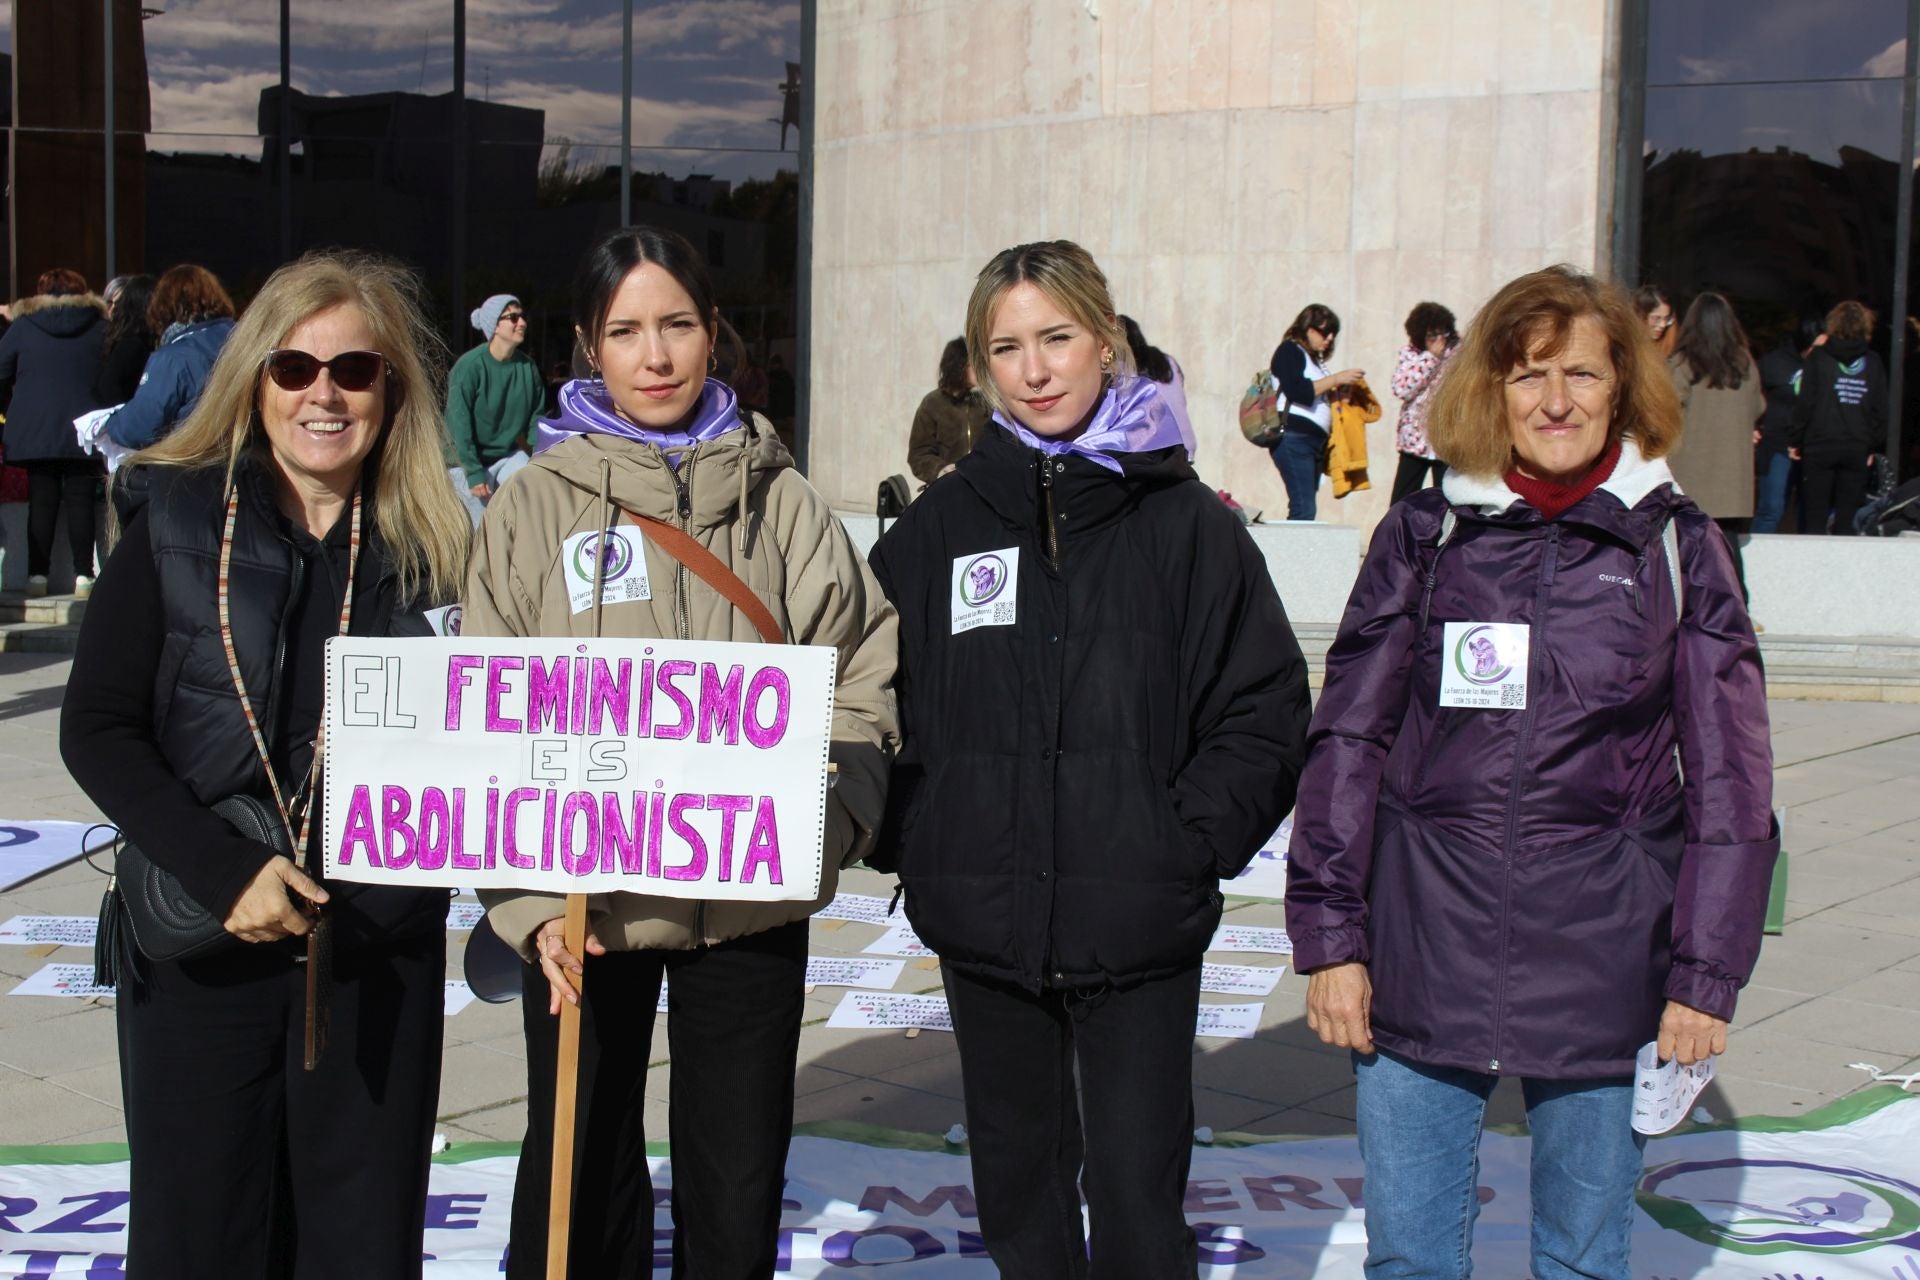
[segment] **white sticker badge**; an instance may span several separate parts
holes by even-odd
[[[572,613],[577,614],[592,607],[596,555],[602,560],[602,602],[607,605],[650,600],[651,592],[644,551],[644,539],[637,529],[617,527],[610,530],[591,530],[574,535],[564,542],[561,560]]]
[[[951,604],[952,634],[956,635],[983,626],[1010,626],[1016,622],[1017,579],[1019,548],[1010,548],[958,557],[954,559]]]
[[[1527,701],[1530,628],[1525,624],[1505,623],[1449,622],[1444,625],[1439,706],[1503,710],[1525,709]]]

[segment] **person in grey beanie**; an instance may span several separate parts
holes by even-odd
[[[487,501],[506,479],[529,461],[527,441],[545,405],[545,387],[536,363],[523,349],[528,329],[524,305],[511,294],[489,296],[470,314],[471,323],[487,340],[459,357],[449,373],[446,419],[450,440],[449,475],[477,527]]]

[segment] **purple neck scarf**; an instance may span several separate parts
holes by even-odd
[[[1039,436],[1008,414],[996,410],[992,418],[1027,446],[1052,456],[1074,453],[1118,474],[1123,468],[1114,454],[1144,452],[1184,444],[1178,422],[1156,384],[1144,377],[1115,374],[1087,428],[1072,441]]]
[[[642,427],[619,415],[601,379],[575,379],[564,384],[559,394],[559,416],[539,421],[534,452],[540,452],[573,435],[604,434],[653,445],[664,451],[685,449],[721,436],[741,426],[735,393],[724,383],[709,377],[698,399],[693,421],[686,431],[659,431]],[[677,467],[677,459],[668,453],[669,462]]]

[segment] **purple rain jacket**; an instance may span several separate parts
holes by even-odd
[[[1393,506],[1375,534],[1326,665],[1325,687],[1313,718],[1290,851],[1287,918],[1299,972],[1350,960],[1370,965],[1372,1034],[1378,1046],[1419,1062],[1522,1077],[1583,1078],[1631,1075],[1636,1049],[1654,1037],[1666,998],[1727,1019],[1757,957],[1778,838],[1771,816],[1771,755],[1761,658],[1728,550],[1717,527],[1674,486],[1665,463],[1645,460],[1628,440],[1612,478],[1557,519],[1546,520],[1501,482],[1449,472],[1444,483]],[[1515,711],[1440,708],[1441,640],[1445,622],[1519,622],[1531,626],[1527,707]],[[1669,518],[1676,530],[1685,599],[1680,619],[1662,540]],[[1450,505],[1458,523],[1443,547],[1436,544]]]

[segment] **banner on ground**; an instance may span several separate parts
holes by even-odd
[[[104,849],[111,841],[115,833],[111,827],[84,822],[0,820],[0,891],[10,889],[57,867],[80,858],[87,848]],[[90,844],[83,844],[83,839],[90,830],[95,833]]]
[[[836,653],[828,647],[647,640],[449,637],[399,639],[336,637],[328,642],[324,837],[327,875],[343,881],[456,888],[513,887],[563,893],[621,891],[710,900],[804,900],[818,895]]]
[[[1910,1280],[1920,1272],[1920,1099],[1887,1086],[1865,1091],[1808,1116],[1701,1128],[1649,1141],[1633,1229],[1633,1275],[1711,1280]],[[989,1280],[995,1273],[979,1234],[976,1198],[966,1153],[932,1138],[841,1126],[804,1127],[791,1146],[775,1273],[804,1279],[848,1274]],[[1185,1202],[1203,1275],[1255,1280],[1313,1275],[1328,1280],[1361,1280],[1365,1249],[1365,1179],[1353,1137],[1304,1140],[1257,1139],[1196,1149]],[[126,1275],[127,1171],[122,1147],[41,1148],[0,1148],[0,1193],[9,1232],[0,1235],[0,1275],[105,1280]],[[477,1280],[502,1274],[516,1161],[509,1145],[485,1144],[451,1151],[434,1162],[426,1215],[425,1280]],[[1527,1275],[1527,1140],[1490,1132],[1484,1140],[1474,1263],[1482,1275]],[[653,1247],[656,1270],[670,1265],[672,1168],[664,1149],[651,1148],[656,1194]]]

